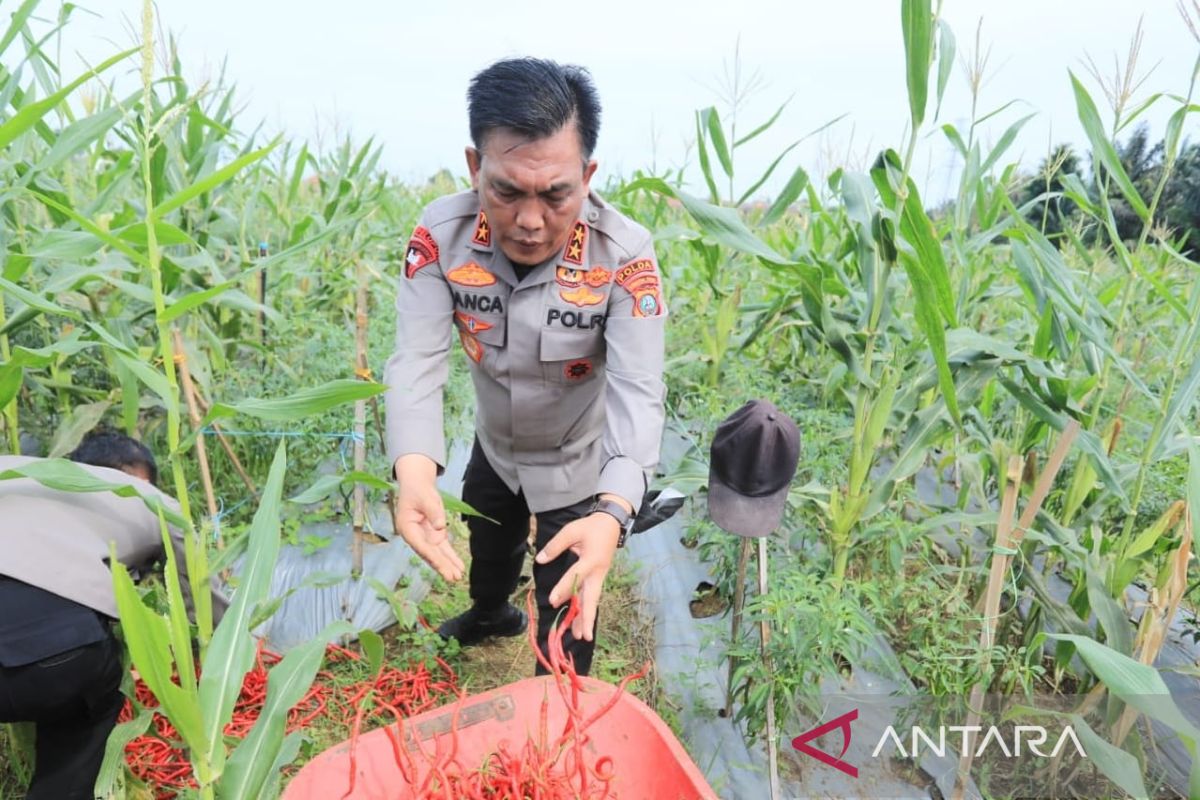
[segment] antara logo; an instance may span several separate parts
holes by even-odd
[[[1015,726],[1009,739],[997,726],[942,726],[936,729],[936,736],[918,726],[914,726],[906,739],[902,739],[893,726],[889,725],[881,735],[871,754],[872,759],[879,757],[886,743],[890,741],[899,756],[917,758],[924,750],[940,757],[946,756],[948,743],[957,744],[959,754],[971,748],[971,734],[977,735],[974,757],[981,757],[992,747],[1008,758],[1021,757],[1025,751],[1035,756],[1046,758],[1058,757],[1069,744],[1081,758],[1088,757],[1072,727],[1066,725],[1049,753],[1041,749],[1051,739],[1048,730],[1041,726]],[[859,772],[857,767],[845,761],[844,757],[850,746],[852,734],[851,723],[858,719],[858,709],[853,709],[793,739],[792,744],[795,749],[841,771],[857,779]],[[837,757],[812,746],[809,742],[835,730],[840,730],[842,737],[841,751]],[[910,746],[905,749],[905,740]]]
[[[858,768],[842,760],[851,743],[851,722],[858,718],[858,708],[836,718],[793,739],[792,744],[795,749],[806,754],[855,778],[858,778]],[[840,754],[836,758],[807,744],[810,740],[818,738],[836,729],[841,729],[843,745]]]

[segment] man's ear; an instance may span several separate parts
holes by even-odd
[[[465,155],[472,186],[473,189],[478,190],[478,178],[481,162],[481,154],[476,148],[469,146],[465,148]]]
[[[583,178],[583,187],[585,190],[589,188],[591,179],[598,167],[598,161],[591,159],[584,165]]]

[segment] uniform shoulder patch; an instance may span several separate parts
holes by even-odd
[[[487,247],[491,247],[491,230],[485,211],[481,210],[478,213],[475,230],[472,237],[472,243],[480,246]]]
[[[625,264],[616,270],[614,279],[616,283],[631,294],[634,298],[633,315],[637,317],[651,317],[661,314],[662,307],[660,278],[654,261],[649,258],[641,258]]]
[[[588,235],[588,225],[582,221],[577,221],[568,239],[563,255],[563,261],[570,264],[579,265],[583,264],[584,250]]]
[[[419,270],[438,260],[439,256],[439,249],[437,244],[429,230],[423,226],[418,225],[409,241],[405,258],[405,277],[411,280]]]

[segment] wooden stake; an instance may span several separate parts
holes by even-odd
[[[750,543],[748,539],[742,537],[740,546],[732,614],[732,626],[731,645],[735,645],[740,640],[742,613],[744,604],[747,564],[750,551]],[[734,675],[737,665],[737,657],[731,656],[729,660],[726,700],[724,715],[727,719],[732,717]]]
[[[995,540],[985,598],[980,643],[980,660],[983,666],[981,679],[971,691],[966,726],[968,730],[979,725],[994,641],[995,628],[1009,560],[1005,552],[1012,546],[1011,537],[1024,460],[1014,455],[1009,458],[1002,493],[1002,501],[997,523]],[[966,784],[974,757],[975,737],[967,733],[964,739],[964,749],[960,755],[959,768],[952,800],[963,800]]]
[[[1072,419],[1064,429],[1046,466],[1037,480],[1032,497],[1014,527],[1017,498],[1021,483],[1023,460],[1017,456],[1010,457],[1002,497],[1002,503],[997,525],[996,539],[984,601],[983,622],[980,639],[980,655],[983,679],[971,691],[966,726],[970,728],[979,724],[995,635],[1000,603],[1011,558],[1006,552],[1020,545],[1028,528],[1032,525],[1080,429],[1078,422]],[[968,734],[965,750],[960,756],[959,771],[952,800],[962,800],[974,755],[974,738]]]
[[[226,453],[234,469],[255,499],[259,499],[259,493],[253,480],[246,471],[218,423],[214,421],[209,426],[213,431],[222,447]],[[202,414],[207,414],[210,407],[205,398],[197,391],[194,396]]]
[[[358,281],[356,296],[356,329],[355,340],[356,348],[355,373],[359,380],[370,380],[367,351],[367,286],[360,265],[356,270]],[[366,502],[365,488],[361,482],[355,482],[353,500],[352,575],[357,578],[363,572],[363,545]],[[354,421],[354,470],[361,473],[365,468],[366,448],[365,444],[366,400],[360,400],[355,402]]]
[[[193,427],[197,433],[195,445],[200,471],[202,484],[210,517],[216,530],[216,541],[218,549],[223,549],[223,538],[220,528],[216,523],[218,512],[206,450],[204,436],[200,433],[201,417],[198,407],[183,344],[182,336],[177,328],[172,328],[175,354],[175,360],[179,368],[190,419]]]
[[[769,626],[765,616],[760,621],[760,637],[761,655],[769,681],[767,708],[767,737],[770,790],[771,800],[780,800],[780,784],[778,770],[777,734],[774,704],[774,683],[771,662],[768,652]],[[760,598],[765,597],[768,591],[767,582],[767,538],[763,537],[757,539],[758,585]]]

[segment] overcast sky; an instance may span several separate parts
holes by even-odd
[[[499,57],[530,54],[586,65],[595,76],[605,110],[598,149],[602,179],[641,168],[678,166],[688,160],[695,109],[714,104],[725,113],[721,90],[739,40],[743,78],[757,72],[762,81],[741,112],[739,130],[748,132],[791,96],[777,127],[738,154],[738,188],[747,186],[787,144],[842,114],[845,118],[792,152],[779,175],[801,166],[818,175],[843,162],[860,167],[882,146],[900,147],[908,118],[898,0],[783,1],[767,0],[696,0],[686,3],[611,0],[589,4],[519,0],[507,4],[475,2],[417,3],[382,0],[163,0],[157,5],[163,24],[180,35],[184,69],[195,81],[214,74],[223,59],[246,107],[240,126],[247,131],[258,121],[300,137],[351,133],[358,141],[374,135],[384,144],[384,165],[402,179],[423,179],[444,166],[462,174],[467,131],[464,92],[471,74]],[[1139,18],[1145,18],[1139,74],[1153,69],[1141,93],[1186,91],[1199,49],[1172,0],[945,0],[944,14],[958,39],[958,58],[939,120],[965,128],[971,114],[971,98],[961,62],[974,52],[976,28],[982,17],[982,41],[991,54],[979,106],[980,115],[1013,100],[1019,101],[983,129],[993,139],[1021,115],[1036,114],[1010,154],[1033,168],[1053,142],[1082,140],[1067,70],[1084,77],[1104,113],[1108,107],[1084,65],[1089,54],[1107,74],[1124,58]],[[131,20],[140,25],[140,1],[82,0],[96,16],[78,12],[63,43],[64,62],[74,52],[91,61],[132,43]],[[915,170],[931,201],[952,192],[955,158],[942,133],[927,123]],[[1147,118],[1157,138],[1172,107],[1163,101]]]

